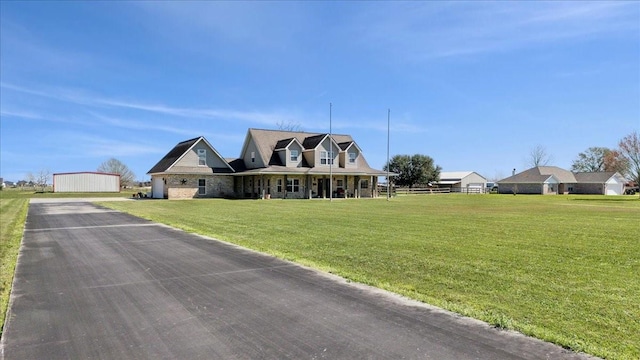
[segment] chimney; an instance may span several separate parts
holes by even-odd
[[[515,175],[516,170],[515,167],[512,171],[512,176]]]

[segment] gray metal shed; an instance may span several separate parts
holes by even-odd
[[[120,192],[120,175],[111,173],[87,172],[75,172],[73,173],[59,173],[53,174],[53,192]]]

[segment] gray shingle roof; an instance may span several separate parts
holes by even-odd
[[[328,134],[317,134],[319,135],[310,136],[304,139],[302,143],[304,149],[312,149],[316,148],[319,144]]]
[[[295,138],[298,142],[302,144],[304,149],[313,149],[329,134],[320,133],[298,132],[276,130],[252,129],[248,131],[249,136],[253,139],[263,163],[272,166],[282,166],[279,159],[273,158],[273,154],[278,147],[278,143]],[[350,173],[358,173],[370,175],[386,175],[386,172],[370,168],[363,156],[358,161],[358,167],[344,170]],[[350,135],[338,134],[332,134],[331,136],[336,143],[341,144],[356,144]],[[309,170],[309,166],[303,157],[302,169]],[[324,169],[316,169],[310,171],[312,172],[329,172],[328,168]],[[332,171],[343,171],[336,166]],[[284,168],[277,171],[284,171],[284,169],[292,169],[294,168]],[[243,147],[242,152],[246,150]]]
[[[503,183],[542,183],[548,179],[552,175],[558,179],[560,183],[575,183],[577,182],[574,174],[567,170],[553,166],[539,166],[526,170],[522,172],[498,181],[498,184]]]
[[[164,172],[167,170],[187,151],[199,140],[203,137],[201,136],[199,137],[183,141],[179,143],[172,149],[155,165],[147,172],[147,174],[160,173]]]
[[[264,164],[269,164],[272,154],[275,149],[278,142],[286,139],[295,138],[298,142],[302,144],[305,149],[310,149],[303,143],[306,138],[319,136],[321,140],[326,134],[303,132],[298,132],[275,130],[269,130],[250,128],[248,133],[254,141],[258,149],[259,154]],[[350,135],[334,134],[331,136],[337,143],[346,142],[352,142],[353,140]],[[240,157],[242,157],[245,149],[243,147]]]
[[[578,172],[580,173],[575,173],[575,177],[579,183],[592,183],[603,184],[616,174],[616,172]]]

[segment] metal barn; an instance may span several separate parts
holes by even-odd
[[[61,173],[53,174],[53,192],[120,192],[120,174],[89,172],[76,172],[74,173]]]

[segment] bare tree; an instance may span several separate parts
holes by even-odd
[[[626,175],[630,177],[636,184],[640,184],[640,135],[635,131],[623,138],[619,143],[619,150],[621,154],[626,160],[628,166]]]
[[[48,169],[43,169],[38,172],[38,173],[35,179],[36,181],[36,185],[40,187],[41,187],[41,191],[44,192],[45,189],[49,181],[49,180],[51,173]]]
[[[36,178],[33,173],[29,172],[26,175],[26,185],[31,186],[35,186],[36,182]]]
[[[301,127],[300,123],[291,121],[287,121],[287,122],[283,121],[279,121],[275,124],[278,129],[279,130],[296,132],[301,131]]]
[[[541,145],[537,145],[530,151],[527,163],[530,167],[546,166],[550,164],[552,160],[552,157],[548,153],[545,147]]]
[[[135,175],[124,163],[114,158],[112,158],[102,163],[98,168],[97,171],[106,173],[119,174],[122,186],[132,186],[135,180]]]

